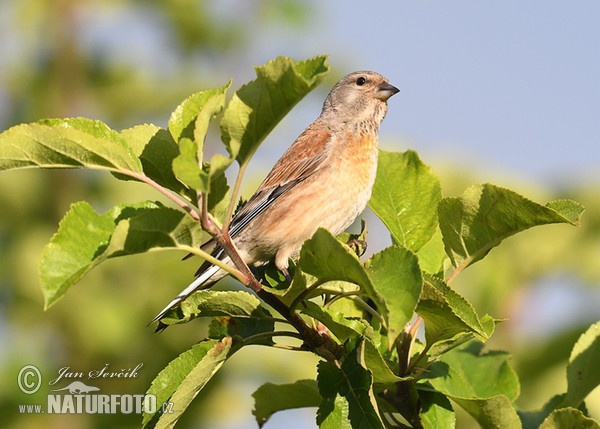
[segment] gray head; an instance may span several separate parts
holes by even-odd
[[[349,123],[362,124],[378,127],[385,116],[387,109],[387,100],[399,91],[383,76],[373,71],[357,71],[345,76],[332,88],[323,105],[322,117],[336,116],[346,127]]]

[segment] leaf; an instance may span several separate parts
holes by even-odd
[[[177,179],[171,167],[173,160],[179,155],[179,148],[168,131],[151,124],[140,125],[121,131],[121,136],[129,145],[136,156],[140,158],[144,174],[160,185],[181,195],[187,197],[188,200],[195,201],[196,195],[192,192]],[[116,177],[120,179],[131,180],[129,177],[116,174]]]
[[[330,362],[320,362],[318,366],[318,383],[319,391],[323,400],[319,407],[317,418],[317,422],[322,428],[324,422],[328,422],[325,427],[334,427],[333,422],[337,423],[339,427],[346,427],[349,419],[352,428],[384,428],[378,412],[372,390],[372,375],[362,364],[364,357],[359,352],[359,344],[355,347],[351,347],[340,366]]]
[[[562,408],[553,411],[543,422],[539,427],[539,429],[563,429],[567,428],[586,429],[600,429],[600,423],[593,419],[585,416],[580,410],[573,408]]]
[[[386,304],[384,317],[388,322],[389,339],[392,343],[412,318],[420,296],[423,280],[416,256],[405,248],[397,246],[391,246],[376,254],[369,260],[367,270],[375,291],[384,299]]]
[[[232,158],[236,159],[240,164],[245,164],[251,157],[262,141],[284,116],[307,94],[319,84],[329,69],[325,62],[326,56],[319,56],[312,59],[295,63],[291,58],[279,57],[262,66],[255,67],[257,78],[242,87],[236,92],[226,108],[221,123],[221,130],[222,138]]]
[[[168,128],[174,140],[178,142],[183,138],[195,141],[200,145],[203,143],[211,119],[222,111],[225,103],[225,96],[226,92],[231,85],[231,81],[221,88],[206,90],[194,93],[185,99],[173,112],[169,120]]]
[[[198,224],[182,212],[150,202],[115,207],[103,215],[98,215],[88,203],[81,202],[73,204],[61,222],[57,232],[43,250],[40,266],[40,282],[44,296],[46,309],[50,307],[63,296],[66,291],[90,270],[108,258],[145,252],[155,248],[177,248],[181,245],[196,246],[201,242],[202,232]]]
[[[169,363],[167,367],[161,371],[153,381],[147,393],[156,396],[157,408],[156,413],[152,414],[144,413],[142,422],[143,428],[156,421],[155,428],[170,428],[174,426],[191,402],[223,364],[236,350],[230,337],[225,337],[221,341],[213,340],[206,340],[194,346]],[[172,413],[160,414],[161,406],[168,401],[172,403]]]
[[[422,163],[415,151],[407,151],[403,153],[380,151],[379,156],[377,174],[370,201],[369,206],[387,227],[391,234],[394,242],[416,252],[431,239],[437,228],[437,206],[441,198],[441,186],[439,180],[429,167]]]
[[[517,376],[508,363],[508,353],[491,351],[482,354],[482,344],[477,342],[470,342],[469,344],[461,346],[441,356],[437,362],[432,363],[418,384],[420,390],[432,390],[422,383],[426,382],[438,392],[447,396],[459,405],[475,418],[482,427],[521,427],[521,423],[512,403],[518,396],[520,388]]]
[[[505,428],[518,429],[522,427],[518,414],[508,398],[502,394],[484,399],[474,399],[452,398],[455,402],[471,415],[479,424],[483,428]]]
[[[306,300],[303,304],[301,309],[302,313],[319,320],[341,343],[352,337],[357,337],[363,334],[368,327],[367,323],[360,320],[345,318],[343,314],[320,306],[311,301]]]
[[[180,180],[192,189],[207,193],[209,190],[209,177],[207,172],[200,167],[198,157],[198,143],[188,138],[181,138],[179,142],[179,154],[172,162],[173,171],[178,178]]]
[[[231,84],[231,80],[227,85],[221,88],[203,91],[194,94],[183,101],[172,114],[169,123],[169,129],[175,139],[179,144],[179,156],[173,160],[173,169],[177,177],[192,189],[206,193],[211,190],[211,182],[221,175],[234,159],[217,154],[213,156],[210,163],[203,163],[203,145],[211,118],[215,116],[222,111],[225,103],[225,93]]]
[[[254,399],[254,408],[253,413],[256,418],[259,427],[262,427],[275,412],[291,409],[307,407],[318,407],[321,401],[317,383],[315,380],[299,380],[295,382],[287,384],[278,384],[266,383],[259,387],[252,395]]]
[[[465,333],[474,335],[483,341],[487,340],[492,333],[483,325],[471,304],[439,278],[432,276],[426,275],[423,288],[416,311],[425,320],[425,338],[429,347],[439,342],[450,340],[456,340],[458,345],[465,341],[457,335]]]
[[[321,402],[321,407],[323,407],[327,410],[321,414],[323,415],[322,419],[318,413],[317,420],[320,429],[354,429],[354,427],[350,421],[349,416],[349,407],[348,400],[344,397],[338,394],[336,394],[332,399],[328,400],[325,406],[324,405],[325,401]],[[318,411],[322,411],[320,407]]]
[[[491,249],[499,244],[503,239],[534,226],[555,223],[567,223],[576,225],[584,209],[578,203],[567,200],[561,200],[542,206],[527,199],[512,191],[489,184],[470,187],[460,198],[444,198],[439,205],[439,220],[446,251],[457,270],[456,273],[484,257]]]
[[[373,383],[376,391],[379,391],[386,387],[402,381],[406,381],[411,379],[411,377],[399,377],[392,371],[379,351],[372,341],[366,338],[360,344],[361,349],[360,352],[364,357],[364,366],[371,372],[373,379]]]
[[[567,377],[568,387],[563,406],[579,407],[586,396],[600,384],[600,368],[598,364],[600,361],[600,321],[590,327],[577,341],[572,350],[567,369]]]
[[[479,342],[471,342],[466,345],[459,347],[440,357],[438,361],[431,364],[428,371],[422,376],[422,381],[427,381],[438,391],[453,398],[463,398],[467,399],[488,398],[498,395],[503,395],[512,401],[518,397],[520,387],[517,376],[508,363],[509,356],[506,352],[492,351],[482,353],[483,344]]]
[[[186,323],[197,317],[210,317],[225,316],[241,318],[269,319],[272,323],[272,319],[268,311],[263,308],[260,301],[253,295],[245,291],[222,291],[202,290],[191,295],[185,300],[180,305],[177,309],[167,313],[161,321],[168,325],[182,323]]]
[[[375,290],[367,273],[356,255],[336,239],[333,235],[323,228],[319,228],[311,238],[305,242],[301,249],[298,264],[302,271],[314,276],[322,283],[336,281],[354,283],[375,302],[378,309],[385,315],[389,314],[384,298]]]
[[[5,170],[39,167],[44,168],[87,168],[121,172],[125,170],[141,173],[142,169],[140,161],[120,135],[101,122],[82,118],[58,119],[48,120],[36,123],[17,125],[0,134],[0,171]]]
[[[420,418],[424,429],[436,429],[440,428],[449,429],[454,429],[456,421],[455,413],[450,402],[447,397],[437,392],[420,391],[419,398],[421,406]]]

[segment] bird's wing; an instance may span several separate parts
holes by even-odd
[[[234,216],[230,225],[229,233],[232,238],[245,228],[250,222],[263,212],[280,197],[311,176],[326,165],[328,154],[327,147],[331,134],[329,130],[324,130],[320,132],[308,132],[312,129],[309,127],[282,156],[248,202]]]

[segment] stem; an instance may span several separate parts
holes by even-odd
[[[225,263],[222,261],[214,257],[210,254],[197,247],[193,247],[185,245],[178,245],[178,248],[187,252],[192,253],[201,257],[212,264],[217,266],[228,272],[228,273],[234,277],[239,281],[243,283],[247,280],[245,276],[235,267]]]
[[[193,219],[198,221],[200,220],[200,216],[194,207],[184,200],[179,197],[144,174],[124,169],[125,170],[118,169],[120,170],[115,170],[115,172],[126,175],[133,178],[145,183],[149,185],[165,196],[171,200],[177,205],[187,212]]]
[[[326,305],[327,309],[335,302],[340,299],[344,298],[348,298],[354,302],[355,304],[375,318],[381,323],[383,327],[387,329],[386,323],[383,317],[374,309],[366,302],[358,296],[358,291],[354,292],[349,292],[338,294],[331,299]]]
[[[239,169],[234,186],[231,192],[231,198],[227,210],[224,222],[223,229],[224,231],[229,229],[229,225],[231,221],[236,204],[237,197],[241,186],[242,179],[248,164],[247,162],[240,164]]]
[[[256,334],[243,339],[244,346],[249,345],[256,342],[266,338],[270,338],[280,336],[290,337],[302,340],[303,338],[297,332],[289,331],[280,331],[276,332],[268,332]]]
[[[317,281],[307,288],[295,298],[290,306],[290,308],[293,312],[295,310],[300,302],[303,301],[306,296],[311,292],[326,282],[322,280],[317,280]]]

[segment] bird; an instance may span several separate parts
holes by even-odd
[[[371,195],[377,169],[379,128],[387,112],[387,100],[400,91],[383,76],[373,71],[356,71],[345,76],[335,84],[325,99],[321,112],[317,119],[305,129],[279,159],[255,192],[233,217],[229,225],[229,234],[244,261],[250,266],[259,266],[274,261],[277,268],[291,281],[288,271],[289,259],[296,259],[303,244],[322,226],[336,236],[344,231],[364,209]],[[196,273],[196,278],[149,323],[160,321],[157,331],[161,329],[161,319],[194,292],[207,288],[228,274],[223,269],[206,261]],[[202,248],[215,245],[212,255],[231,266],[231,261],[223,249],[214,244],[214,240],[209,240]]]

